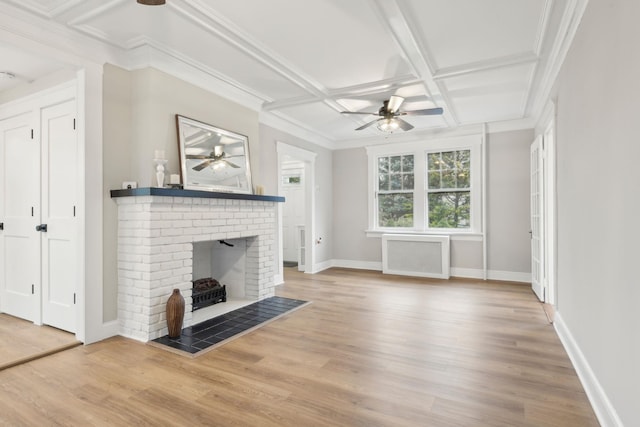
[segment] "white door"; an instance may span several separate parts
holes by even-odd
[[[75,128],[75,100],[41,110],[42,136],[42,223],[47,224],[47,231],[42,233],[42,323],[72,332],[76,331],[75,295],[77,287],[77,219],[76,214],[78,147]]]
[[[305,200],[303,168],[283,169],[283,180],[282,189],[285,200],[283,208],[283,261],[297,261],[300,245],[298,230],[298,226],[304,226],[305,220]]]
[[[39,224],[40,188],[40,146],[38,138],[33,135],[32,115],[29,113],[0,121],[0,204],[0,222],[2,226],[0,232],[0,311],[22,318],[39,323],[40,255],[40,233],[34,229]]]
[[[543,142],[542,136],[539,136],[532,144],[530,150],[530,198],[531,220],[531,260],[532,288],[534,292],[541,301],[545,301],[544,278],[544,246],[543,244],[544,228],[543,214],[544,210],[543,201],[544,201]]]

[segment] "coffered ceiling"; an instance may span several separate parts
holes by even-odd
[[[33,81],[69,65],[58,54],[43,55],[43,49],[31,52],[24,39],[98,63],[109,62],[131,70],[151,65],[260,111],[263,121],[334,148],[347,141],[379,139],[381,133],[375,126],[359,131],[353,130],[377,116],[343,115],[340,111],[377,111],[384,100],[395,94],[406,98],[401,110],[443,107],[443,116],[409,116],[405,119],[413,125],[412,135],[477,124],[515,121],[533,123],[543,108],[579,18],[581,0],[168,0],[164,6],[143,6],[132,0],[0,0],[0,70],[15,73],[16,79],[0,78],[0,91]]]

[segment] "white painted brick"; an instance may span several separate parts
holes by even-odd
[[[135,339],[148,340],[166,334],[166,323],[164,319],[166,301],[174,288],[181,289],[188,311],[191,307],[192,242],[199,241],[241,238],[247,238],[247,259],[245,294],[248,298],[259,299],[273,295],[273,255],[276,230],[276,204],[272,202],[223,199],[206,199],[152,196],[154,197],[118,198],[119,226],[118,254],[119,266],[118,314],[120,324],[119,332]],[[190,324],[192,316],[190,310],[185,316],[185,324]],[[127,199],[134,199],[141,203],[121,202]]]

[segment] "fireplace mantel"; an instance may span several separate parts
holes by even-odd
[[[121,189],[111,190],[111,198],[138,196],[156,196],[179,197],[204,198],[226,199],[245,200],[252,200],[272,202],[284,202],[285,198],[280,196],[247,194],[241,193],[235,193],[215,192],[196,190],[188,190],[176,188],[144,187],[145,188],[125,189]]]
[[[244,286],[244,298],[253,302],[275,295],[274,273],[275,246],[277,230],[277,204],[284,201],[284,197],[234,193],[226,193],[150,187],[133,189],[111,190],[111,196],[118,206],[118,310],[119,334],[142,341],[149,341],[166,334],[165,308],[166,300],[174,289],[180,289],[186,304],[184,327],[191,326],[195,320],[192,311],[193,247],[194,243],[238,239],[245,239],[246,245]]]

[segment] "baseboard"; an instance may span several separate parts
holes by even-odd
[[[490,280],[507,281],[516,282],[531,283],[531,273],[521,272],[502,271],[496,270],[488,270],[488,279]]]
[[[531,273],[492,270],[488,270],[487,277],[490,280],[531,283]],[[483,269],[456,268],[452,266],[451,271],[451,276],[466,278],[483,279]]]
[[[450,272],[451,277],[469,278],[478,279],[483,279],[484,275],[483,274],[483,270],[479,269],[459,268],[455,267],[451,267]]]
[[[332,259],[329,266],[324,268],[334,267],[358,269],[378,271],[382,271],[382,262],[360,261],[340,259]],[[514,272],[494,270],[488,270],[488,279],[493,280],[531,283],[531,274],[522,272]],[[454,277],[470,278],[479,279],[483,279],[483,269],[475,269],[451,267],[450,271],[450,275]]]
[[[567,326],[564,322],[560,312],[556,311],[554,321],[554,327],[572,363],[583,386],[600,424],[604,427],[623,427],[623,424],[601,385],[591,368],[588,362]]]
[[[327,260],[329,261],[325,261],[318,263],[314,263],[313,266],[312,271],[309,273],[313,274],[318,273],[332,267],[333,265],[333,261],[331,260]]]
[[[357,261],[351,260],[336,259],[332,260],[332,267],[348,268],[367,270],[382,271],[382,262]]]
[[[100,329],[96,331],[89,336],[85,336],[84,344],[86,345],[101,341],[108,338],[119,335],[119,325],[118,320],[114,320],[105,322],[100,325]]]

